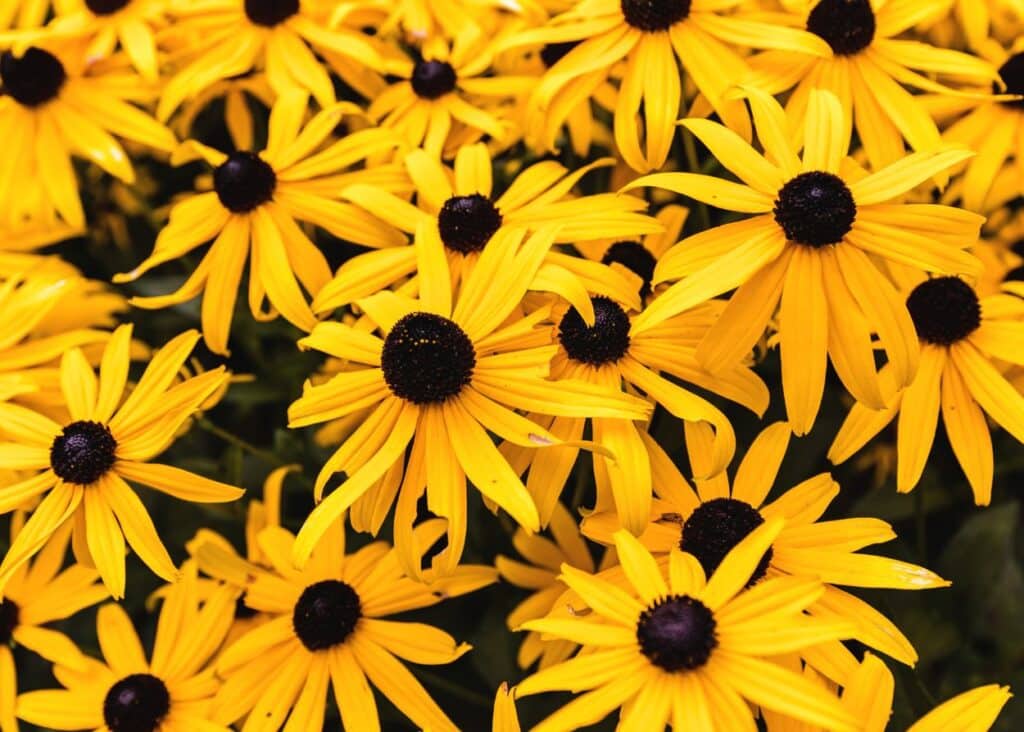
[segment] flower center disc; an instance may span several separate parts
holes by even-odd
[[[668,30],[672,25],[687,18],[690,12],[692,0],[621,0],[621,10],[627,24],[642,31],[655,32]]]
[[[244,9],[247,16],[253,24],[269,27],[276,26],[299,12],[300,0],[245,0]]]
[[[414,67],[410,81],[413,89],[417,96],[431,100],[437,99],[454,90],[456,85],[456,73],[453,67],[447,62],[434,60],[419,60]]]
[[[311,651],[324,650],[343,643],[353,632],[361,616],[361,602],[355,590],[347,583],[335,580],[327,580],[308,586],[303,592],[294,608],[293,615],[293,627],[296,634],[305,647]]]
[[[92,13],[99,16],[111,15],[128,5],[131,0],[85,0],[85,4]]]
[[[56,437],[51,447],[50,456],[51,467],[56,475],[66,482],[81,485],[88,485],[94,483],[114,465],[117,443],[110,430],[105,424],[93,421],[76,421],[64,427],[61,434]]]
[[[814,247],[820,247],[841,242],[844,236],[851,230],[856,217],[856,205],[852,194],[842,179],[833,174],[825,172],[807,172],[799,175],[787,182],[779,192],[773,212],[776,220],[790,241]]]
[[[693,670],[704,665],[717,645],[715,630],[716,623],[710,610],[699,601],[685,595],[674,595],[657,601],[640,615],[637,626],[637,637],[641,650],[653,664],[667,671]]]
[[[0,58],[0,76],[3,84],[2,90],[20,104],[29,107],[36,107],[48,102],[57,96],[67,78],[63,65],[52,53],[36,47],[31,47],[19,58],[15,57],[11,51],[5,51]]]
[[[145,673],[131,675],[120,680],[111,687],[106,696],[103,706],[103,713],[106,724],[112,732],[154,732],[170,710],[171,699],[166,685],[157,677]]]
[[[825,40],[836,55],[853,55],[868,47],[873,40],[876,30],[876,19],[869,0],[822,0],[812,9],[807,21],[807,30]]]
[[[381,366],[386,383],[396,396],[416,404],[441,403],[458,394],[471,380],[476,361],[476,353],[472,341],[458,325],[449,319],[431,313],[417,312],[405,316],[397,321],[386,337],[381,356]]]
[[[602,262],[606,264],[619,263],[627,268],[643,280],[643,284],[640,291],[641,298],[646,298],[652,292],[652,282],[657,262],[653,254],[641,242],[631,241],[620,241],[611,245],[602,257]]]
[[[14,629],[18,626],[20,613],[18,605],[8,598],[4,598],[0,603],[0,647],[9,644],[12,638]]]
[[[559,340],[572,360],[596,366],[617,361],[625,355],[630,345],[630,323],[626,312],[614,301],[604,296],[596,296],[591,299],[595,313],[595,321],[593,326],[588,326],[575,308],[571,308],[562,319],[558,329]]]
[[[947,276],[927,280],[916,287],[907,299],[907,307],[920,339],[929,343],[946,346],[964,339],[981,325],[981,307],[975,291],[959,277]]]
[[[490,199],[480,194],[473,194],[466,196],[453,196],[444,203],[438,215],[438,224],[440,236],[447,249],[463,254],[480,251],[500,228],[503,220],[500,212]]]
[[[691,554],[697,558],[708,577],[714,573],[729,552],[765,521],[760,513],[746,502],[730,498],[716,498],[698,506],[684,524],[679,546],[682,550]],[[772,556],[770,547],[755,569],[747,585],[752,585],[765,575]]]
[[[1012,56],[1000,67],[998,72],[1002,80],[1006,87],[1006,93],[1020,95],[1024,95],[1024,51]],[[1004,102],[1005,105],[1024,109],[1024,99],[1014,101]]]
[[[276,186],[276,175],[271,166],[254,153],[244,151],[234,153],[214,171],[214,188],[221,203],[229,210],[235,213],[243,213],[248,212],[271,200]]]

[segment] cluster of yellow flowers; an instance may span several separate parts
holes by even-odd
[[[0,174],[0,508],[11,528],[0,566],[0,732],[28,723],[45,729],[165,732],[290,730],[381,730],[377,691],[419,730],[458,729],[404,663],[446,665],[471,650],[443,630],[396,616],[500,583],[521,601],[508,617],[526,676],[496,690],[493,730],[517,731],[516,700],[555,690],[575,695],[532,728],[540,732],[582,729],[616,713],[621,732],[885,731],[896,682],[885,662],[914,665],[917,651],[891,620],[847,588],[922,590],[950,585],[930,569],[861,550],[896,538],[888,522],[868,517],[823,518],[841,489],[821,462],[817,474],[783,491],[774,485],[792,439],[812,432],[828,390],[844,394],[849,410],[826,456],[835,465],[888,440],[896,449],[871,457],[905,494],[921,481],[941,418],[978,506],[990,504],[995,472],[990,423],[1024,443],[1024,20],[1021,0],[0,0]],[[193,359],[197,346],[227,358],[238,317],[259,324],[283,318],[300,349],[324,356],[291,404],[280,403],[279,427],[319,427],[312,439],[330,452],[311,485],[315,508],[288,530],[281,495],[295,466],[276,467],[236,521],[244,550],[208,527],[197,532],[176,565],[134,485],[197,504],[238,501],[243,488],[156,460],[243,378]],[[149,600],[161,604],[149,654],[121,604],[102,604],[96,621],[101,661],[50,625],[101,602],[139,593],[125,577],[128,551],[166,582]],[[912,732],[988,731],[1011,694],[992,684],[963,692],[915,723]],[[145,311],[173,309],[200,298],[192,328],[153,348],[133,335]],[[113,240],[134,267],[103,283],[74,254],[79,236]],[[14,647],[41,655],[62,688],[19,691]],[[505,529],[519,556],[467,564],[467,546]],[[762,419],[774,397],[784,416],[738,447],[735,404]],[[158,233],[153,244],[132,233],[124,217],[143,215]],[[184,274],[171,293],[149,272],[169,264]],[[181,166],[192,189],[167,193]],[[473,520],[478,500],[502,517]],[[345,541],[386,530],[392,541]]]

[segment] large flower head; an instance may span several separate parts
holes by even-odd
[[[226,154],[190,140],[177,150],[176,162],[187,162],[199,157],[213,168],[214,190],[189,196],[173,207],[168,224],[157,238],[153,253],[130,273],[116,276],[115,281],[131,281],[160,264],[175,260],[212,240],[212,245],[178,291],[168,295],[133,298],[133,305],[159,309],[203,295],[201,316],[204,339],[213,352],[226,353],[233,313],[245,264],[252,254],[248,301],[254,319],[267,320],[279,315],[308,332],[317,322],[302,291],[314,296],[331,278],[326,257],[301,229],[297,221],[312,223],[347,241],[373,246],[402,244],[402,237],[358,207],[334,199],[330,193],[365,177],[386,187],[395,174],[347,170],[372,154],[395,149],[394,137],[378,129],[361,130],[323,147],[344,114],[359,110],[342,102],[318,113],[303,125],[309,97],[304,92],[290,92],[280,96],[271,114],[268,142],[264,151],[238,151]]]
[[[378,505],[375,531],[397,494],[394,539],[410,575],[418,572],[410,529],[417,513],[417,500],[426,492],[429,511],[448,520],[448,546],[434,561],[448,572],[455,568],[466,541],[466,479],[495,504],[503,508],[521,525],[534,532],[541,524],[535,501],[487,432],[521,446],[542,448],[562,441],[514,409],[580,418],[596,416],[646,421],[651,409],[645,402],[608,387],[573,379],[547,380],[553,347],[533,345],[532,331],[544,320],[548,307],[526,316],[516,316],[524,296],[535,280],[554,237],[549,226],[527,237],[523,229],[510,227],[490,241],[456,295],[441,240],[424,236],[415,247],[421,262],[418,301],[386,290],[357,303],[382,336],[336,322],[323,322],[299,345],[352,361],[352,368],[305,392],[289,409],[290,427],[302,427],[373,408],[325,464],[316,480],[316,498],[321,499],[329,477],[343,471],[346,479],[317,505],[297,537],[295,559],[302,564],[325,529],[356,501]]]
[[[967,281],[957,277],[914,278],[906,291],[906,303],[921,343],[921,365],[913,381],[902,391],[895,387],[887,366],[882,370],[885,409],[876,410],[855,404],[832,445],[828,458],[834,463],[842,463],[897,418],[897,491],[910,492],[921,478],[935,439],[940,411],[951,446],[970,483],[976,504],[987,505],[991,499],[994,462],[990,431],[986,415],[1020,441],[1024,441],[1024,397],[1002,373],[1000,363],[1024,364],[1020,346],[1024,333],[1024,300],[1006,291],[981,297]]]
[[[671,724],[673,729],[706,732],[731,726],[742,730],[753,726],[751,704],[836,731],[859,730],[857,718],[842,707],[837,697],[800,675],[764,658],[793,652],[829,640],[847,637],[851,629],[846,623],[811,618],[800,613],[822,595],[823,587],[817,580],[791,577],[767,580],[751,590],[744,589],[764,553],[781,529],[784,521],[775,518],[758,528],[728,554],[716,571],[708,578],[696,557],[675,548],[664,567],[626,530],[614,536],[622,570],[614,576],[592,575],[564,564],[561,578],[591,611],[579,607],[572,618],[554,617],[528,622],[523,628],[583,644],[583,650],[573,659],[535,673],[516,686],[517,697],[558,689],[581,694],[534,728],[534,732],[570,731],[596,723],[621,706],[620,729],[656,732]]]
[[[751,88],[748,93],[764,156],[725,127],[702,119],[683,122],[742,183],[691,173],[663,173],[644,177],[629,185],[663,187],[723,209],[756,215],[687,237],[664,256],[655,271],[655,282],[680,279],[634,320],[634,331],[642,331],[720,294],[736,289],[724,311],[697,349],[697,359],[713,373],[741,360],[761,338],[776,311],[784,397],[790,422],[798,436],[810,431],[819,410],[829,359],[847,390],[874,409],[884,406],[874,362],[875,334],[891,365],[899,389],[909,383],[917,368],[918,347],[909,312],[878,260],[895,262],[933,273],[978,273],[981,262],[963,250],[976,242],[982,219],[976,214],[941,205],[901,203],[901,195],[973,154],[960,148],[914,153],[867,176],[844,160],[847,152],[843,108],[831,92],[811,92],[801,160],[787,134],[784,112],[775,100]]]
[[[178,574],[141,501],[126,481],[138,482],[184,500],[199,502],[226,502],[240,497],[242,490],[168,465],[147,462],[171,445],[180,428],[229,377],[223,367],[174,383],[200,335],[192,330],[175,337],[153,356],[141,378],[130,392],[126,393],[131,344],[132,326],[120,326],[110,338],[102,357],[98,378],[78,347],[66,351],[61,359],[60,382],[69,417],[62,424],[16,404],[0,404],[5,442],[0,445],[0,467],[34,472],[32,476],[0,491],[0,512],[9,512],[34,497],[46,494],[8,550],[0,567],[0,588],[69,521],[74,521],[74,549],[81,562],[96,567],[114,598],[125,596],[125,541],[147,566],[164,579],[173,580]]]

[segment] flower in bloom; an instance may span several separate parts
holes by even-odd
[[[525,623],[524,628],[581,644],[586,651],[563,663],[536,672],[516,686],[516,697],[557,690],[584,692],[532,729],[536,732],[569,731],[596,723],[621,706],[619,730],[660,731],[670,722],[674,729],[703,732],[727,728],[747,729],[753,725],[751,704],[836,731],[859,730],[858,720],[832,694],[798,674],[763,658],[788,653],[822,642],[844,638],[850,629],[845,623],[819,620],[800,614],[824,592],[821,583],[809,578],[781,577],[765,581],[752,589],[744,590],[763,555],[783,527],[782,519],[772,519],[760,526],[732,550],[708,579],[698,559],[675,547],[665,568],[629,532],[619,530],[614,537],[623,575],[617,582],[563,565],[561,578],[593,612],[570,618],[541,619]]]
[[[102,356],[98,378],[78,347],[62,354],[59,379],[69,417],[61,423],[13,403],[0,404],[3,436],[10,441],[0,443],[0,467],[33,472],[31,476],[0,491],[0,512],[9,512],[31,498],[46,494],[11,545],[0,567],[0,590],[34,554],[38,552],[64,523],[73,521],[73,547],[80,562],[96,567],[114,598],[122,598],[125,592],[125,541],[146,565],[165,580],[174,580],[178,574],[141,501],[126,481],[138,482],[184,500],[198,502],[227,502],[242,496],[242,490],[168,465],[147,462],[170,446],[180,428],[229,377],[223,367],[174,383],[200,335],[192,330],[173,338],[153,356],[139,381],[126,396],[132,329],[128,324],[113,332]]]
[[[807,433],[814,424],[821,402],[829,359],[846,388],[859,400],[878,410],[885,405],[875,368],[873,332],[888,358],[898,387],[908,385],[917,368],[918,348],[911,318],[896,289],[876,260],[886,260],[937,273],[979,273],[981,262],[963,250],[977,240],[982,217],[948,206],[900,203],[900,196],[933,176],[970,157],[972,151],[957,148],[914,153],[870,175],[854,175],[843,162],[847,152],[843,109],[833,93],[813,91],[809,99],[802,160],[789,139],[783,110],[773,98],[751,89],[748,93],[764,157],[728,128],[706,120],[689,119],[683,123],[741,183],[690,173],[660,173],[642,178],[629,185],[662,187],[723,209],[757,215],[689,236],[664,255],[655,271],[655,282],[679,279],[634,320],[633,329],[638,333],[711,298],[737,288],[724,311],[697,348],[696,358],[714,374],[744,358],[759,340],[778,309],[779,346],[782,365],[782,389],[790,423],[798,436]]]

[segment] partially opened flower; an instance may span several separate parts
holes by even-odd
[[[0,467],[34,472],[33,476],[0,491],[0,512],[9,512],[31,498],[45,494],[0,564],[0,591],[32,556],[39,552],[64,523],[74,522],[74,549],[80,562],[96,567],[114,598],[122,598],[125,592],[125,541],[148,567],[165,580],[174,580],[178,574],[142,502],[126,481],[138,482],[184,500],[198,502],[226,502],[239,498],[242,490],[168,465],[148,462],[172,443],[180,428],[229,377],[222,367],[176,383],[179,372],[200,335],[192,330],[172,339],[152,357],[142,377],[126,396],[132,331],[131,325],[118,327],[105,348],[98,378],[78,347],[66,351],[61,360],[60,383],[70,418],[62,424],[13,403],[0,404],[0,430],[8,442],[0,443]]]
[[[523,626],[548,636],[582,643],[584,650],[573,659],[535,673],[516,686],[517,697],[557,690],[584,692],[532,729],[536,732],[570,731],[596,723],[621,706],[619,730],[659,732],[669,724],[676,730],[703,732],[726,728],[747,729],[755,725],[750,704],[838,732],[860,730],[857,718],[842,707],[837,697],[796,673],[763,658],[788,653],[826,641],[847,637],[851,627],[842,622],[816,620],[800,613],[822,595],[822,585],[813,579],[789,577],[767,580],[751,590],[744,590],[764,553],[782,528],[783,520],[774,519],[762,525],[735,547],[709,579],[694,556],[674,548],[665,568],[627,531],[616,532],[615,543],[622,566],[621,578],[613,581],[563,565],[562,579],[592,612],[577,612],[575,617],[534,620]]]
[[[865,177],[844,163],[848,144],[842,107],[833,93],[811,92],[801,160],[786,131],[787,121],[777,101],[751,88],[747,92],[765,156],[760,154],[730,130],[707,120],[690,119],[683,122],[742,183],[691,173],[661,173],[641,178],[627,186],[659,186],[720,208],[756,215],[689,236],[661,258],[653,281],[678,280],[634,320],[633,331],[641,332],[714,297],[735,289],[725,309],[697,349],[697,359],[714,374],[741,360],[751,351],[777,313],[783,391],[789,420],[798,436],[811,430],[820,406],[829,360],[849,393],[875,409],[885,406],[875,367],[875,347],[880,347],[889,359],[898,389],[910,382],[917,368],[918,346],[909,313],[880,263],[887,260],[938,273],[978,273],[981,262],[963,250],[977,240],[982,217],[948,206],[901,203],[901,196],[935,175],[972,156],[969,150],[956,148],[914,153]]]
[[[924,280],[909,288],[906,302],[921,342],[921,365],[915,378],[904,390],[896,389],[887,366],[882,372],[885,401],[883,410],[873,410],[860,403],[854,406],[832,444],[828,458],[837,465],[849,458],[897,417],[897,491],[909,492],[917,485],[927,463],[936,434],[940,409],[949,442],[970,483],[977,505],[988,505],[991,500],[994,466],[992,443],[986,414],[1018,440],[1024,442],[1024,397],[1002,374],[998,363],[1024,364],[1024,357],[1020,345],[1024,336],[1024,299],[1006,292],[980,297],[971,285],[958,277],[938,277]]]

